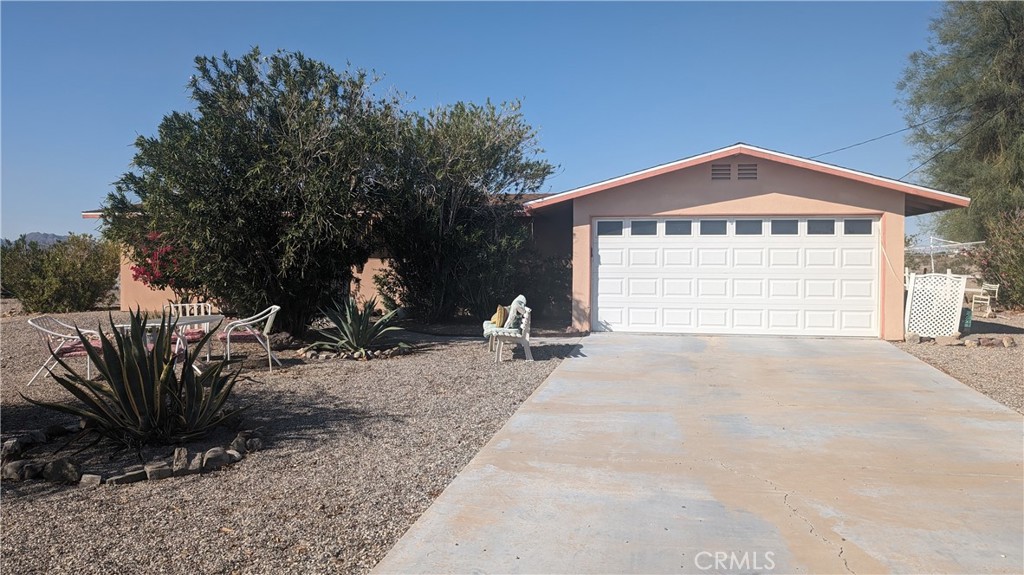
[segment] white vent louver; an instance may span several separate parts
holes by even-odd
[[[737,176],[739,180],[757,180],[757,164],[737,164]]]
[[[732,174],[731,164],[711,164],[711,180],[727,180],[731,179],[731,172]]]

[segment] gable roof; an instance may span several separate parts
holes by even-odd
[[[909,216],[968,206],[970,198],[892,179],[741,143],[642,170],[528,202],[523,205],[528,212],[580,197],[698,165],[741,154],[881,187],[906,194],[905,215]]]

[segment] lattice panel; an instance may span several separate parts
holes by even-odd
[[[950,336],[958,329],[963,306],[963,301],[966,284],[966,276],[946,274],[910,274],[908,285],[908,294],[905,326],[906,331],[929,337]]]

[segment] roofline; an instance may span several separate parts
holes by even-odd
[[[98,219],[102,217],[102,210],[86,210],[81,212],[81,217],[84,219]]]
[[[910,195],[931,199],[947,204],[951,207],[968,207],[970,198],[926,187],[816,161],[741,143],[738,143],[727,147],[653,167],[577,188],[525,203],[526,210],[530,211],[609,189],[643,180],[726,157],[741,154],[794,166],[883,187]]]

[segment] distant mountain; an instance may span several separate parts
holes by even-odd
[[[67,239],[68,236],[49,233],[35,232],[31,232],[24,235],[28,242],[36,242],[41,246],[48,246],[63,240]]]

